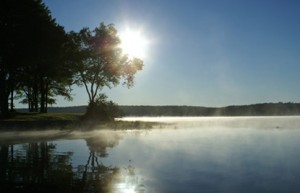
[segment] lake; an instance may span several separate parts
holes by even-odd
[[[0,131],[0,192],[79,192],[154,193],[211,192],[245,193],[261,192],[280,193],[300,192],[300,150],[300,117],[295,116],[291,117],[191,117],[123,118],[124,121],[133,120],[161,122],[155,128],[144,130],[111,131],[107,130],[82,132],[78,131],[62,131],[56,130],[48,131],[16,132]]]

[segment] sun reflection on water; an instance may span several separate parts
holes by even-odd
[[[144,179],[140,180],[136,173],[136,168],[130,165],[129,166],[124,168],[120,173],[119,177],[115,179],[114,191],[112,192],[119,193],[145,193],[146,189],[145,190],[145,185],[143,184],[143,180]]]

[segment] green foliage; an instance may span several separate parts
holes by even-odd
[[[96,98],[100,91],[105,87],[111,88],[117,85],[123,80],[123,85],[127,85],[129,87],[133,86],[134,80],[134,76],[143,66],[143,61],[137,58],[130,59],[125,55],[123,55],[119,45],[120,45],[120,40],[118,36],[117,31],[112,24],[108,25],[102,23],[92,31],[87,28],[83,28],[79,33],[71,32],[70,35],[72,37],[73,43],[76,47],[76,56],[75,61],[76,65],[74,67],[76,71],[75,82],[82,87],[82,84],[85,88],[89,97],[90,104],[96,103]]]
[[[118,107],[119,106],[115,103],[107,100],[107,96],[103,94],[99,94],[95,100],[95,102],[90,102],[87,108],[86,114],[84,115],[83,119],[86,120],[91,120],[96,122],[103,121],[110,121],[114,119],[115,117],[119,117],[122,114]]]
[[[98,101],[97,97],[100,91],[105,87],[111,88],[121,83],[129,87],[133,86],[134,80],[134,76],[143,66],[143,61],[137,58],[130,59],[125,55],[123,55],[120,46],[120,40],[118,36],[117,31],[112,24],[106,25],[102,23],[92,31],[88,28],[84,28],[77,33],[75,32],[66,33],[63,27],[61,26],[53,19],[49,10],[41,0],[29,0],[23,1],[12,0],[1,2],[0,12],[0,106],[2,114],[8,113],[9,108],[9,104],[8,100],[10,95],[11,111],[13,108],[13,101],[16,97],[23,103],[27,103],[30,112],[47,112],[48,104],[54,104],[56,95],[60,95],[64,97],[68,100],[72,100],[71,94],[71,85],[74,83],[85,87],[89,97],[90,108],[96,111],[100,111],[99,109],[113,109],[114,103],[103,104]],[[114,114],[112,111],[108,114]]]
[[[38,0],[27,0],[25,1],[11,0],[1,2],[0,13],[0,89],[1,112],[5,114],[8,110],[8,97],[17,92],[19,98],[26,98],[22,102],[28,103],[30,111],[36,111],[40,108],[41,112],[47,112],[47,104],[55,103],[54,96],[61,95],[71,100],[70,90],[70,86],[72,82],[72,74],[70,58],[71,42],[64,30],[62,26],[58,25],[48,9],[42,1]],[[11,97],[11,103],[13,103],[13,97]]]

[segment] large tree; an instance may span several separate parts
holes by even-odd
[[[72,71],[70,67],[69,54],[66,53],[70,44],[69,38],[65,32],[62,26],[58,25],[48,9],[41,0],[26,0],[22,1],[16,0],[5,0],[1,2],[0,13],[0,99],[1,103],[0,105],[2,114],[7,114],[9,104],[8,99],[11,94],[11,109],[13,106],[13,94],[17,91],[27,98],[23,101],[28,102],[31,111],[37,111],[46,112],[48,102],[54,101],[47,98],[48,96],[55,95],[62,95],[70,99],[70,89],[69,87],[72,82]]]
[[[92,31],[87,28],[82,29],[79,33],[71,32],[71,36],[73,37],[73,41],[77,46],[76,63],[75,68],[77,72],[75,79],[78,85],[83,85],[85,88],[89,98],[89,107],[96,105],[97,97],[102,95],[101,90],[105,87],[111,88],[121,83],[129,87],[133,86],[134,80],[134,75],[140,70],[142,70],[143,62],[140,58],[130,58],[126,55],[122,54],[122,51],[120,47],[120,39],[115,28],[112,24],[108,25],[102,23]]]
[[[22,54],[22,44],[26,45],[21,37],[25,37],[20,33],[23,26],[24,20],[22,12],[28,3],[25,1],[19,2],[20,4],[15,0],[10,1],[6,0],[1,1],[0,12],[0,106],[2,114],[7,114],[9,109],[9,105],[8,100],[9,95],[13,89],[16,76],[15,78],[16,71],[20,68],[19,63],[20,58],[18,55]]]

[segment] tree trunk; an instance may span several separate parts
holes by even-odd
[[[1,91],[0,97],[0,101],[1,111],[2,115],[5,117],[8,115],[9,111],[8,97],[6,97],[6,93]]]
[[[1,91],[0,92],[0,105],[2,116],[7,117],[9,114],[9,102],[8,104],[9,97],[9,93],[6,92],[4,88],[3,90],[3,87],[0,87]]]
[[[31,102],[29,98],[27,99],[28,101],[28,111],[31,112]]]
[[[13,94],[14,90],[12,85],[11,84],[11,88],[10,95],[11,95],[10,102],[10,111],[13,112],[14,110],[14,97],[13,99],[14,93]]]
[[[28,92],[27,96],[28,104],[29,112],[34,112],[34,101],[33,97],[34,99],[33,89],[29,87],[28,86],[28,91],[26,92]]]
[[[34,81],[33,96],[33,106],[34,112],[38,112],[38,88],[37,81],[37,77],[35,77]]]
[[[40,102],[40,111],[41,113],[45,113],[45,90],[44,81],[43,77],[40,77],[40,95],[41,93]]]
[[[48,91],[49,93],[48,87],[49,89],[48,85],[49,85],[47,81],[46,80],[46,84],[45,91],[46,91],[45,96],[45,113],[49,112],[48,111]]]
[[[2,69],[0,69],[0,74],[1,72],[0,77],[0,109],[3,117],[4,115],[4,117],[8,116],[9,110],[9,106],[8,102],[9,94],[7,87],[6,73],[2,71],[4,70]]]

